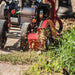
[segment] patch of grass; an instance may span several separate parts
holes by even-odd
[[[38,61],[38,56],[35,51],[30,51],[26,52],[16,52],[9,54],[0,54],[0,61],[11,62],[9,63],[16,64],[32,64],[32,62],[34,62]]]
[[[69,73],[69,75],[75,75],[75,29],[71,29],[67,31],[66,31],[62,34],[62,38],[60,39],[59,40],[59,46],[56,47],[54,44],[51,45],[49,51],[45,52],[44,52],[40,55],[38,56],[36,52],[35,51],[19,52],[8,54],[0,54],[0,61],[11,62],[9,63],[16,64],[32,64],[29,69],[28,71],[24,71],[24,75],[53,75],[51,74],[56,75],[63,75],[62,71],[63,72],[64,70],[64,75],[68,75],[66,74]]]
[[[24,71],[24,75],[64,75],[62,74],[66,75],[70,74],[68,75],[75,75],[75,29],[71,29],[67,31],[66,31],[62,34],[62,38],[60,39],[59,40],[59,46],[57,47],[54,46],[54,48],[52,47],[50,47],[50,50],[46,52],[43,52],[42,56],[41,54],[38,61],[36,62],[38,63],[35,63],[30,67],[28,71]]]
[[[59,65],[63,68],[61,69],[64,69],[71,75],[75,74],[75,29],[71,29],[69,30],[63,34],[62,39],[60,39],[62,42],[62,44],[59,44],[59,48],[57,50],[56,48],[57,58],[56,60],[60,60],[61,61],[57,63],[60,63],[56,66],[60,66]]]

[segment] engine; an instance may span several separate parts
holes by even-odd
[[[19,13],[20,20],[20,24],[24,23],[25,22],[29,22],[35,24],[39,24],[40,21],[45,19],[49,17],[50,17],[50,6],[47,4],[40,3],[34,0],[31,2],[33,3],[27,4],[25,3],[27,2],[23,2],[23,6],[22,7],[20,12],[19,10],[20,15]]]
[[[30,22],[32,24],[40,25],[39,24],[40,21],[45,19],[49,17],[50,17],[50,6],[48,4],[44,4],[41,2],[39,3],[38,1],[34,0],[6,0],[5,4],[1,6],[0,5],[0,10],[1,14],[0,17],[3,18],[7,19],[7,20],[11,18],[9,17],[16,17],[18,20],[19,25],[20,25],[25,22]]]

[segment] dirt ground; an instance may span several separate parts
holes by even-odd
[[[0,63],[0,75],[23,75],[23,70],[27,70],[28,69],[28,65],[13,65],[9,63]]]
[[[2,53],[6,54],[14,51],[19,51],[20,49],[19,41],[20,37],[8,36],[7,41],[5,45],[4,49],[0,49],[0,55],[1,53],[4,54]],[[14,34],[20,34],[20,28],[10,28],[9,31],[9,33]]]
[[[13,65],[9,63],[0,62],[0,75],[22,75],[23,74],[23,70],[27,70],[28,69],[28,65]],[[0,49],[0,54],[6,54],[11,53],[17,51],[21,50],[20,49],[19,45],[18,47],[19,43],[19,38],[13,38],[9,37],[7,40],[6,44],[4,49]],[[17,28],[14,28],[13,30],[13,28],[9,31],[12,32],[19,32],[20,33],[19,29],[20,30],[21,29]]]

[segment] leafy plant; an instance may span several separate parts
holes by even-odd
[[[9,54],[0,54],[0,61],[11,62],[13,64],[32,64],[32,62],[34,62],[38,61],[38,56],[35,51],[29,51],[27,52],[17,52]]]
[[[24,70],[24,75],[50,75],[52,74],[55,75],[53,74],[58,75],[64,75],[62,74],[67,75],[67,74],[71,75],[75,75],[75,29],[71,29],[67,31],[66,31],[62,34],[62,38],[59,39],[59,46],[58,47],[54,46],[50,47],[50,50],[46,52],[43,52],[42,56],[41,54],[38,61],[38,62],[33,64],[28,71],[25,72]]]

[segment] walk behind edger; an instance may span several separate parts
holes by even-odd
[[[41,1],[42,2],[39,2],[35,0],[12,0],[11,2],[7,1],[5,1],[5,4],[1,4],[0,7],[0,14],[1,12],[0,17],[0,47],[3,48],[6,42],[7,38],[7,34],[9,34],[9,31],[10,27],[19,27],[21,30],[20,39],[20,43],[21,49],[25,50],[24,51],[29,49],[29,48],[33,50],[44,49],[48,49],[50,44],[52,41],[56,41],[57,35],[58,32],[59,34],[62,30],[63,26],[61,21],[57,16],[57,10],[55,8],[55,0],[49,0],[49,3],[51,4],[45,4]],[[14,24],[12,23],[10,18],[12,17],[17,17],[18,21],[17,23],[19,24],[12,25]],[[56,24],[56,20],[59,24],[59,28],[57,29],[55,28],[57,27],[55,27],[57,23]]]

